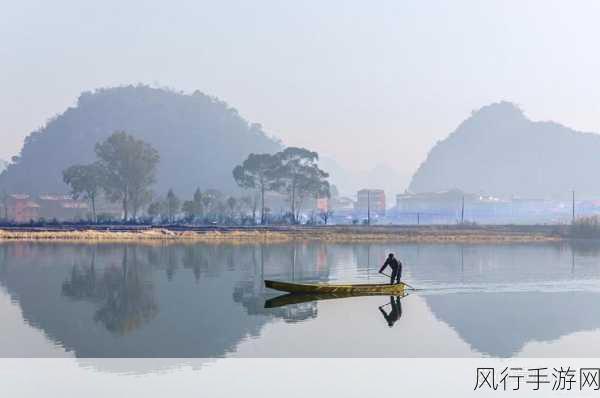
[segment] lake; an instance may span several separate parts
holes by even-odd
[[[0,244],[0,357],[118,357],[195,358],[258,357],[600,357],[600,245],[590,243],[478,245],[428,244],[344,244],[306,243],[259,245],[219,245],[185,244],[147,245],[15,242]],[[384,296],[362,297],[303,302],[266,309],[280,293],[263,288],[263,279],[333,282],[377,282],[387,280],[376,273],[388,252],[394,252],[404,263],[403,279],[419,289],[402,298]]]

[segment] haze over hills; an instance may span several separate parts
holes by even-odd
[[[233,108],[224,102],[197,91],[191,94],[139,85],[103,89],[83,93],[76,104],[27,137],[19,156],[2,172],[6,163],[0,161],[0,186],[10,192],[44,193],[69,191],[62,180],[62,171],[73,164],[88,163],[95,159],[94,144],[118,130],[125,130],[153,145],[161,155],[155,192],[162,194],[172,187],[179,196],[190,196],[197,187],[203,189],[214,188],[229,192],[238,190],[230,172],[250,153],[272,153],[283,148],[280,141],[267,135],[259,124],[250,124]],[[415,192],[428,192],[454,189],[506,197],[566,198],[574,188],[579,198],[600,197],[600,183],[594,177],[594,171],[600,169],[600,135],[576,131],[553,122],[536,122],[529,120],[517,106],[509,102],[498,102],[477,110],[445,139],[435,145],[410,181],[409,190]],[[333,158],[321,157],[321,167],[331,175],[330,180],[343,195],[353,196],[361,188],[384,188],[390,205],[394,194],[403,191],[409,179],[385,163],[375,164],[370,171],[350,171],[342,167]]]
[[[43,193],[68,191],[62,180],[62,171],[73,164],[88,163],[95,160],[94,145],[118,130],[124,130],[150,143],[159,151],[161,158],[159,166],[155,191],[162,194],[172,187],[178,195],[189,196],[198,186],[202,189],[214,188],[229,192],[237,189],[232,176],[232,168],[252,152],[261,153],[277,152],[282,146],[277,140],[268,136],[259,124],[251,124],[241,117],[236,110],[224,102],[197,91],[188,95],[168,90],[139,85],[103,89],[83,93],[79,98],[76,105],[50,121],[41,129],[30,134],[26,139],[20,154],[0,176],[0,186],[11,192]]]
[[[517,106],[509,102],[501,102],[486,106],[475,112],[445,139],[436,144],[413,176],[409,189],[414,192],[427,192],[447,190],[456,188],[470,193],[484,193],[493,195],[544,198],[565,198],[575,189],[579,197],[598,197],[600,193],[600,180],[595,176],[600,167],[600,134],[579,132],[553,122],[536,122],[529,120]]]
[[[393,169],[388,163],[376,163],[372,169],[364,171],[351,171],[341,166],[337,161],[330,157],[322,156],[320,159],[320,166],[330,174],[330,180],[337,186],[340,195],[344,196],[355,197],[358,190],[365,188],[378,189],[383,189],[386,193],[388,206],[395,203],[395,194],[403,192],[410,181],[410,173],[403,174]]]
[[[73,164],[89,163],[95,160],[94,145],[118,130],[123,130],[152,144],[160,152],[157,183],[153,190],[161,195],[172,187],[179,196],[190,196],[197,187],[203,189],[214,188],[229,192],[237,189],[231,174],[233,167],[239,163],[250,153],[263,153],[274,152],[282,148],[282,143],[266,134],[259,124],[252,124],[243,119],[236,110],[224,102],[197,91],[189,95],[173,91],[139,85],[102,89],[82,94],[74,107],[70,108],[27,137],[20,154],[11,164],[0,162],[0,186],[10,192],[21,192],[34,194],[68,192],[68,187],[62,182],[62,171]],[[385,189],[390,198],[405,188],[410,176],[399,174],[386,164],[376,164],[370,171],[349,171],[332,158],[320,157],[321,168],[330,173],[330,181],[337,185],[342,195],[354,196],[358,190],[367,187]]]

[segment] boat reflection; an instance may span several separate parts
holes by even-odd
[[[314,294],[308,293],[289,293],[265,300],[263,308],[276,308],[296,304],[317,301],[348,298],[355,297],[359,297],[360,295],[353,294],[333,293]],[[399,296],[395,296],[399,304],[399,300],[409,295],[406,293]],[[394,296],[390,296],[390,300],[393,300]],[[372,297],[374,295],[364,295]],[[385,306],[389,305],[389,303],[384,305]]]
[[[289,293],[265,300],[264,305],[264,309],[271,309],[296,305],[304,303],[312,303],[318,301],[357,297],[356,295],[335,293],[323,294],[311,294]],[[378,309],[382,314],[390,328],[399,320],[402,315],[402,310],[401,299],[407,296],[408,292],[400,296],[389,296],[389,302],[378,307]],[[390,306],[389,313],[386,307]]]
[[[253,316],[267,316],[282,319],[287,323],[294,323],[316,318],[317,316],[317,308],[316,303],[310,300],[298,302],[299,305],[291,306],[280,305],[273,307],[266,307],[264,304],[264,294],[259,284],[258,288],[255,283],[248,282],[238,283],[233,292],[233,301],[240,304],[245,308],[248,315]]]

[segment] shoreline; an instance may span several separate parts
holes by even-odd
[[[399,226],[309,226],[225,227],[212,226],[202,227],[170,226],[69,226],[47,227],[0,227],[0,242],[42,242],[121,243],[282,243],[296,241],[316,241],[336,243],[386,242],[409,243],[519,243],[554,242],[570,240],[565,226]]]

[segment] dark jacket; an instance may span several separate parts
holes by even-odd
[[[388,265],[393,270],[401,270],[402,265],[395,257],[391,258],[388,257],[385,262],[382,266],[379,271],[381,273]]]

